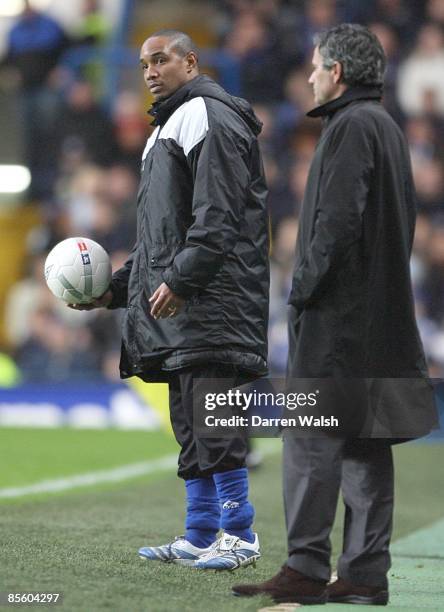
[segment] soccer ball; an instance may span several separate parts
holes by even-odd
[[[44,268],[45,280],[52,293],[58,298],[67,303],[76,304],[87,304],[104,294],[108,288],[111,278],[111,264],[107,253],[102,246],[89,238],[73,237],[62,241],[53,248],[47,257]]]

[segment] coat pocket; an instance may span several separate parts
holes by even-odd
[[[148,275],[151,293],[153,293],[163,282],[163,271],[172,265],[175,257],[182,247],[182,244],[156,244],[149,249],[148,254]]]

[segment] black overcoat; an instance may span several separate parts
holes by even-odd
[[[412,379],[412,385],[389,385],[386,401],[378,399],[380,413],[395,394],[403,416],[397,413],[396,436],[408,435],[409,427],[400,432],[399,423],[409,421],[413,413],[419,416],[424,432],[429,430],[434,418],[434,412],[424,355],[415,319],[409,262],[414,234],[416,205],[408,148],[402,132],[381,104],[381,92],[374,88],[347,89],[342,96],[310,112],[311,117],[323,117],[324,127],[312,161],[301,212],[292,289],[289,299],[290,308],[288,376],[292,378],[345,379]]]

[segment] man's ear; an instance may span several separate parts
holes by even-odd
[[[187,72],[190,72],[197,67],[198,61],[197,55],[192,51],[190,51],[187,55],[186,62],[187,60]]]
[[[343,74],[342,64],[341,63],[336,61],[333,66],[332,70],[334,83],[338,84],[341,82]]]

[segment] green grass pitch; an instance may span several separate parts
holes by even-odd
[[[263,555],[256,568],[246,568],[234,573],[208,573],[166,564],[144,562],[137,557],[137,550],[141,545],[163,543],[184,530],[183,486],[172,471],[141,477],[117,484],[106,484],[55,494],[42,494],[5,501],[0,504],[0,590],[62,592],[65,598],[59,609],[94,612],[98,610],[165,612],[170,611],[255,611],[271,602],[265,598],[240,600],[230,595],[230,586],[238,582],[263,580],[276,572],[285,559],[285,531],[282,507],[279,444],[276,440],[276,452],[266,457],[263,467],[251,476],[251,491],[257,514],[255,526],[260,535]],[[43,480],[115,467],[175,453],[176,445],[168,434],[140,432],[0,429],[0,488],[24,485]],[[444,444],[409,444],[396,447],[397,497],[394,539],[402,541],[409,534],[444,517],[443,486]],[[414,549],[395,556],[391,576],[392,610],[444,610],[444,552],[427,554],[426,538],[423,545],[414,543]],[[334,551],[339,551],[341,536],[339,521],[333,532]],[[332,605],[321,609],[352,610],[357,607]],[[442,530],[430,536],[435,540],[444,537]]]

